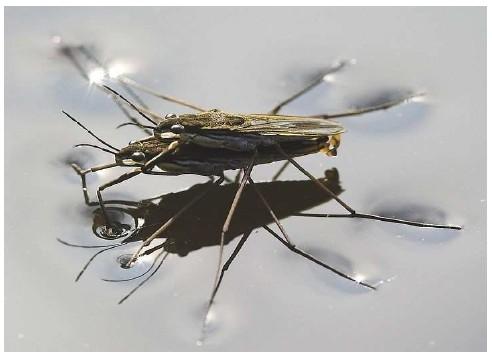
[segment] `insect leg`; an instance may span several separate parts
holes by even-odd
[[[103,88],[108,92],[113,95],[114,98],[119,98],[123,100],[125,102],[141,116],[150,122],[155,125],[157,125],[156,121],[148,116],[145,112],[148,112],[148,110],[141,108],[137,107],[136,105],[126,98],[121,94],[107,85],[102,84],[101,87]],[[155,114],[150,114],[150,116],[155,116]]]
[[[241,175],[242,171],[243,170],[239,169],[236,174],[236,176],[235,176],[233,181],[231,181],[237,184],[239,184],[239,183],[241,179]]]
[[[282,173],[283,173],[290,163],[289,161],[285,161],[283,164],[275,174],[272,178],[272,181],[276,181]]]
[[[249,176],[250,176],[256,157],[256,151],[255,154],[249,165],[245,171],[239,187],[234,198],[225,221],[223,225],[220,240],[219,259],[215,278],[214,283],[214,287],[217,284],[222,263],[224,243],[225,239],[225,235],[228,231],[233,216],[241,196]]]
[[[179,175],[178,173],[166,172],[160,172],[148,170],[143,173],[150,175],[168,176],[174,176]],[[144,199],[147,200],[149,199]]]
[[[83,54],[99,67],[103,67],[102,66],[101,62],[97,60],[93,54],[84,46],[78,46],[64,45],[60,47],[60,53],[68,59],[75,67],[86,81],[90,81],[88,70],[84,67],[76,54],[77,50]],[[138,119],[134,117],[124,108],[122,104],[113,98],[114,101],[127,118],[138,126],[141,125]],[[138,95],[132,91],[129,87],[123,85],[123,87],[139,104],[145,108],[148,108]],[[141,127],[142,131],[146,134],[150,135],[152,132],[145,128]],[[90,83],[96,85],[99,89],[104,90],[104,89],[99,83],[95,82],[96,83]],[[107,72],[107,68],[103,68],[105,72]]]
[[[447,225],[431,224],[400,219],[392,218],[381,216],[356,212],[355,210],[348,205],[328,188],[322,184],[313,176],[303,168],[293,159],[287,155],[278,144],[277,148],[281,154],[285,156],[287,160],[319,186],[322,190],[326,192],[349,212],[349,214],[324,214],[323,217],[332,217],[359,218],[377,220],[386,222],[402,224],[420,227],[425,227],[449,229],[454,229],[459,230],[463,227],[455,225]]]
[[[274,220],[276,224],[282,233],[285,239],[289,244],[293,245],[285,230],[275,214],[273,210],[264,196],[258,188],[255,183],[250,176],[248,180],[253,187],[256,193],[259,197],[262,202],[265,206]]]
[[[425,227],[443,229],[449,229],[460,230],[463,228],[458,225],[448,225],[425,223],[401,219],[382,216],[370,214],[360,213],[356,212],[352,214],[327,214],[305,213],[299,213],[293,214],[294,216],[315,217],[338,218],[354,218],[376,220],[384,222],[394,223],[407,225],[419,227]]]
[[[154,270],[148,277],[143,280],[134,288],[117,303],[121,304],[126,300],[151,278],[154,276],[161,267],[166,258],[169,256],[169,252],[168,252],[163,249],[156,258],[155,260],[156,262],[158,258],[161,258],[160,262]]]
[[[176,150],[179,145],[179,141],[174,141],[170,144],[157,155],[146,163],[143,167],[137,168],[133,171],[125,173],[117,178],[100,186],[97,190],[97,194],[100,206],[107,226],[112,226],[110,221],[103,201],[101,192],[107,188],[111,186],[115,185],[132,178],[137,175],[142,173],[147,174],[151,171],[155,164],[155,162],[162,158],[165,155]],[[155,174],[159,172],[154,172]]]
[[[266,225],[262,227],[272,235],[285,246],[295,253],[319,265],[344,278],[356,283],[373,290],[376,290],[376,287],[372,286],[361,281],[358,281],[352,277],[334,268],[315,258],[309,254],[297,248],[286,241],[280,236]]]
[[[88,193],[86,182],[86,175],[89,173],[94,172],[105,169],[115,167],[118,165],[116,164],[110,164],[99,166],[94,167],[84,170],[75,163],[70,164],[72,167],[81,178],[82,184],[82,188],[85,201],[86,205],[91,206],[99,205],[99,203],[97,202],[91,202]]]
[[[180,145],[180,141],[173,141],[158,154],[147,162],[145,164],[141,169],[142,173],[147,173],[152,170],[155,165],[156,162],[166,155],[171,153],[175,151]],[[158,172],[153,172],[156,173]]]
[[[97,192],[99,203],[106,225],[111,228],[116,227],[112,225],[106,210],[104,202],[102,196],[101,192],[107,188],[132,178],[137,175],[142,173],[142,169],[138,168],[133,171],[129,172],[123,174],[117,178],[106,183],[98,187]],[[112,233],[112,231],[109,232]]]
[[[87,46],[82,45],[77,47],[76,48],[90,61],[91,61],[98,66],[102,68],[107,73],[109,72],[108,68],[104,66],[100,60],[96,57],[94,53],[87,48]],[[137,93],[136,93],[129,87],[123,83],[121,83],[122,86],[127,93],[137,102],[142,106],[145,108],[149,108],[147,106]]]
[[[248,230],[250,231],[245,232],[231,255],[222,268],[218,282],[213,292],[212,297],[212,304],[214,299],[219,288],[225,273],[228,269],[232,263],[235,258],[238,254],[240,250],[243,246],[247,239],[250,235],[252,231],[253,230]]]
[[[216,272],[213,285],[213,289],[207,306],[207,310],[204,319],[202,330],[204,330],[206,326],[206,321],[212,305],[216,290],[218,289],[218,285],[220,280],[220,274],[222,267],[223,254],[224,246],[225,236],[229,229],[233,216],[252,170],[254,165],[255,160],[258,152],[255,152],[251,161],[247,168],[245,170],[239,187],[235,195],[227,216],[222,228],[220,239],[219,256]]]
[[[283,107],[306,93],[315,87],[323,82],[326,75],[334,73],[340,70],[345,67],[349,63],[346,61],[342,61],[335,64],[324,73],[308,85],[299,91],[289,97],[280,103],[271,110],[268,114],[277,114]]]
[[[226,261],[221,270],[219,279],[212,293],[205,318],[203,323],[201,337],[199,341],[203,342],[205,335],[206,321],[206,317],[208,314],[211,306],[218,291],[222,281],[225,273],[229,268],[233,261],[236,257],[243,246],[247,239],[251,235],[252,230],[248,230],[250,231],[245,232],[227,261]]]
[[[152,270],[156,264],[161,254],[158,254],[158,255],[154,257],[154,259],[148,269],[136,276],[130,278],[118,279],[113,279],[103,278],[100,280],[107,282],[126,282],[134,280],[139,279],[145,275],[152,271]]]
[[[128,110],[123,106],[124,105],[117,100],[116,100],[114,96],[112,96],[113,100],[120,109],[124,114],[130,121],[131,122],[124,123],[117,126],[117,128],[119,128],[127,125],[131,125],[135,126],[139,128],[147,135],[152,135],[152,131],[153,127],[151,127],[141,124],[139,120],[128,112]]]
[[[139,104],[145,108],[147,108],[144,104],[140,97],[132,90],[132,88],[140,90],[146,93],[163,100],[171,102],[199,111],[207,111],[204,109],[180,99],[170,96],[161,94],[140,84],[135,81],[124,76],[120,75],[115,78],[123,87]],[[108,70],[102,66],[101,62],[97,59],[93,53],[85,46],[79,46],[78,48],[88,59],[93,61],[97,65],[103,68],[108,73]]]
[[[311,174],[298,164],[292,157],[288,156],[282,148],[277,143],[276,147],[280,154],[281,154],[291,163],[299,170],[314,182],[314,183],[335,200],[344,208],[352,214],[356,211],[353,209],[341,199],[327,187],[320,182]]]
[[[131,87],[142,91],[153,96],[163,100],[167,101],[202,112],[207,111],[207,110],[203,108],[172,96],[161,94],[147,87],[142,85],[131,79],[124,77],[119,77],[118,80],[123,83]]]
[[[148,246],[152,241],[160,235],[172,224],[186,211],[197,202],[202,198],[214,187],[220,185],[224,181],[224,177],[222,175],[218,180],[211,184],[211,186],[196,196],[173,216],[169,219],[157,230],[149,237],[144,241],[142,243],[129,261],[127,266],[131,266],[132,263],[140,256],[140,252],[142,251],[144,247]]]
[[[310,115],[305,117],[315,118],[330,119],[347,117],[351,116],[355,116],[367,113],[379,111],[386,110],[390,108],[410,101],[415,98],[420,97],[424,95],[423,93],[414,93],[397,99],[389,100],[385,102],[378,104],[370,106],[360,108],[332,114],[324,114]]]

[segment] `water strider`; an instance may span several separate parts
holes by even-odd
[[[247,114],[229,113],[214,109],[208,110],[176,98],[156,93],[129,79],[121,76],[114,78],[134,99],[134,103],[112,88],[97,81],[93,83],[110,95],[131,121],[124,125],[135,125],[150,136],[132,141],[126,147],[117,148],[98,137],[67,112],[63,112],[106,147],[84,144],[77,146],[92,146],[114,155],[114,163],[83,169],[75,164],[71,165],[82,178],[84,197],[87,204],[100,206],[105,228],[100,231],[108,238],[120,238],[125,231],[118,223],[110,219],[102,195],[103,190],[141,174],[172,176],[184,174],[194,174],[218,178],[213,183],[185,203],[157,229],[143,240],[132,256],[125,261],[129,267],[142,255],[146,253],[145,249],[155,239],[164,235],[179,218],[225,181],[224,171],[240,169],[243,173],[224,219],[219,235],[219,258],[212,293],[208,303],[207,316],[224,272],[229,267],[229,262],[223,265],[223,249],[232,219],[244,194],[246,187],[250,187],[280,230],[280,235],[264,224],[263,228],[292,250],[296,249],[279,220],[278,213],[260,191],[251,177],[251,173],[256,165],[280,161],[293,165],[316,185],[321,193],[338,203],[346,210],[347,214],[329,214],[325,216],[334,217],[369,219],[428,228],[461,229],[461,226],[432,224],[358,212],[345,202],[331,189],[323,184],[296,162],[295,157],[321,152],[329,156],[336,156],[344,128],[335,119],[388,109],[408,101],[418,95],[412,94],[372,106],[339,113],[302,116],[283,115],[278,113],[283,107],[324,81],[326,73],[264,114]],[[141,90],[165,100],[193,109],[196,113],[159,115],[149,110],[133,89]],[[98,202],[91,202],[87,190],[85,176],[90,173],[118,166],[132,168],[132,170],[100,186],[97,190]],[[71,60],[86,78],[91,78],[80,63],[81,56],[99,66],[103,73],[108,72],[86,47],[61,46],[61,53]],[[251,232],[246,231],[230,258],[235,257]],[[365,287],[375,289],[374,287],[343,274],[330,267],[332,271]],[[330,68],[329,72],[333,73],[345,66],[345,61]],[[144,126],[133,113],[148,121]]]

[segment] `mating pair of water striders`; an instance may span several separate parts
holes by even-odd
[[[120,75],[114,78],[134,99],[134,103],[109,86],[99,81],[92,83],[110,95],[131,121],[124,125],[134,125],[150,135],[142,139],[131,141],[128,146],[118,149],[98,137],[67,112],[63,112],[106,147],[84,144],[76,145],[95,147],[114,155],[115,162],[86,169],[72,165],[81,177],[85,201],[89,205],[99,206],[105,223],[103,234],[106,238],[115,239],[122,236],[122,227],[109,216],[101,193],[106,189],[141,174],[172,176],[184,174],[194,174],[211,177],[212,182],[182,207],[149,236],[144,239],[131,258],[125,262],[129,268],[139,257],[150,253],[146,248],[157,238],[161,237],[181,216],[227,179],[223,173],[228,170],[242,170],[242,176],[238,176],[238,187],[231,202],[219,236],[217,238],[220,249],[213,289],[208,305],[208,314],[225,272],[248,237],[250,232],[244,234],[228,261],[223,265],[223,249],[233,216],[240,202],[246,186],[251,186],[261,204],[268,212],[280,231],[279,235],[266,225],[262,227],[280,240],[286,247],[341,276],[370,289],[375,287],[339,271],[296,248],[280,222],[276,213],[251,177],[251,173],[256,165],[280,161],[285,161],[282,170],[290,163],[310,179],[319,188],[320,194],[325,194],[346,209],[347,214],[330,214],[329,217],[339,217],[369,219],[429,228],[461,229],[461,226],[432,224],[357,212],[326,185],[322,183],[295,161],[295,157],[321,152],[334,157],[340,144],[340,137],[344,130],[343,126],[332,119],[358,115],[386,109],[406,102],[419,95],[409,95],[372,106],[339,113],[303,116],[292,116],[278,114],[283,107],[321,83],[327,72],[298,92],[283,101],[269,112],[264,114],[240,114],[226,113],[219,110],[207,110],[179,99],[158,93]],[[141,102],[134,89],[140,90],[168,101],[193,109],[198,113],[160,115],[152,112]],[[86,185],[86,174],[119,166],[132,168],[132,170],[100,186],[97,190],[98,202],[91,202]],[[86,78],[90,80],[90,76],[80,64],[81,56],[98,65],[104,72],[109,73],[85,46],[63,46],[59,47],[61,53],[71,60]],[[328,71],[333,73],[345,66],[347,62],[340,62]],[[144,125],[131,113],[133,112],[148,122]],[[158,251],[153,247],[151,252]]]

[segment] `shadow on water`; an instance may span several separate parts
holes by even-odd
[[[357,131],[362,132],[366,135],[385,135],[406,132],[410,130],[415,129],[423,124],[430,109],[429,105],[426,101],[424,96],[412,99],[411,102],[405,105],[390,109],[388,113],[384,112],[374,113],[368,113],[366,117],[348,118],[346,122],[350,130],[355,132]],[[407,95],[412,92],[411,90],[397,89],[388,89],[353,99],[349,104],[350,107],[360,107],[375,106]]]
[[[448,216],[443,210],[439,208],[416,203],[398,203],[387,203],[373,209],[375,214],[420,222],[436,223],[436,224],[444,222],[448,220]],[[460,230],[446,229],[414,229],[410,227],[400,225],[396,226],[391,224],[382,224],[382,228],[390,232],[399,238],[404,238],[405,240],[422,243],[437,244],[444,243],[458,236]]]
[[[206,198],[200,200],[182,215],[156,239],[156,244],[149,246],[141,255],[175,254],[182,257],[202,248],[212,246],[220,246],[221,232],[232,202],[239,187],[239,183],[230,183],[218,186],[213,185]],[[182,208],[205,190],[211,188],[211,183],[202,183],[193,186],[186,190],[139,201],[129,200],[109,200],[105,201],[107,211],[112,221],[116,223],[123,229],[124,233],[107,245],[108,249],[101,250],[90,259],[77,278],[78,279],[95,257],[113,248],[126,249],[116,260],[123,269],[130,260],[136,243],[140,243],[150,237]],[[308,179],[297,181],[276,181],[256,183],[256,186],[268,202],[277,217],[281,220],[329,202],[332,198],[326,194],[322,194],[318,186]],[[254,230],[274,223],[274,219],[262,204],[252,185],[246,185],[241,199],[224,240],[226,245],[236,238]],[[438,222],[446,220],[445,213],[440,210],[420,205],[398,206],[388,206],[374,210],[380,215],[422,222]],[[394,235],[417,241],[440,243],[458,235],[456,230],[450,230],[412,227],[374,221],[385,229],[394,229]],[[354,264],[347,258],[333,251],[303,250],[309,257],[316,256],[349,275],[355,275]],[[156,266],[157,256],[153,262],[140,263],[137,268],[128,268],[128,274],[121,270],[112,274],[128,278],[109,281],[124,281],[136,279],[150,272]],[[325,176],[317,180],[338,195],[343,192],[337,168],[325,171]],[[106,225],[101,209],[97,208],[93,212],[92,230],[99,239],[109,240],[104,231]],[[329,284],[345,292],[358,293],[368,291],[346,279],[338,281],[340,276],[333,275]],[[369,278],[373,285],[378,285],[376,279]],[[320,270],[320,274],[328,272]]]
[[[126,279],[112,280],[117,281],[133,280],[149,273],[144,282],[155,274],[170,253],[183,257],[194,251],[210,246],[221,246],[222,230],[239,187],[238,182],[221,185],[196,184],[187,190],[140,201],[124,200],[107,200],[105,205],[112,222],[109,231],[117,226],[118,234],[108,233],[107,218],[99,208],[94,212],[93,231],[99,238],[117,240],[93,256],[78,275],[77,280],[96,256],[108,250],[130,244],[146,241],[135,253],[120,254],[117,260],[120,266],[135,271],[135,261],[146,255],[157,255],[148,269],[139,275]],[[258,228],[263,228],[290,250],[350,281],[371,289],[375,287],[366,283],[359,277],[352,277],[346,273],[352,274],[352,263],[343,256],[330,252],[327,257],[344,268],[347,272],[337,270],[291,244],[286,233],[283,238],[267,226],[273,223],[278,223],[267,208],[267,204],[280,220],[328,202],[342,192],[337,169],[325,171],[325,177],[317,180],[333,192],[332,196],[321,193],[319,187],[309,180],[299,181],[276,181],[259,183],[255,185],[267,203],[263,204],[253,185],[246,185],[223,242],[227,244],[237,237],[242,236],[230,259],[223,266],[228,266],[252,231]],[[418,125],[428,106],[417,103],[399,108],[390,124],[379,125],[377,121],[384,117],[374,112],[395,106],[414,98],[411,92],[400,90],[383,91],[365,100],[357,100],[356,113],[372,113],[376,118],[366,128],[367,120],[353,121],[353,128],[363,128],[366,133],[383,133],[388,133]],[[88,69],[80,63],[102,66],[87,47],[61,46],[60,51],[77,69],[85,79],[89,78]],[[351,208],[345,207],[351,214],[324,214],[331,218],[362,218],[397,223],[409,223],[414,226],[419,226],[413,222],[398,222],[387,217],[395,217],[416,221],[428,221],[428,215],[425,220],[401,210],[383,211],[379,217],[358,213]],[[335,72],[344,67],[344,62],[316,75],[312,84],[276,107],[272,112],[277,112],[288,102],[326,81],[326,72]],[[219,159],[227,161],[231,151],[220,156],[193,150],[193,158],[198,152],[199,161]],[[146,107],[138,95],[126,86],[126,90],[141,106]],[[443,241],[453,235],[455,231],[441,233],[439,239]],[[133,124],[135,119],[120,105],[127,117]],[[205,191],[208,191],[207,198],[196,201]],[[420,120],[406,120],[407,113]],[[155,236],[158,240],[159,245],[149,244]],[[435,211],[418,207],[425,214]],[[165,231],[166,222],[176,219]],[[293,145],[290,157],[298,153]],[[135,289],[120,301],[120,303],[133,293]],[[423,229],[417,229],[420,237]],[[213,295],[218,290],[219,280]],[[190,201],[195,203],[188,207]]]
[[[113,222],[118,224],[124,233],[116,241],[112,239],[113,244],[85,246],[75,245],[59,239],[63,244],[76,247],[104,248],[93,255],[82,269],[76,279],[78,280],[95,258],[108,251],[112,256],[117,249],[124,248],[116,260],[121,269],[113,273],[111,279],[103,279],[110,282],[121,282],[134,280],[147,275],[143,283],[156,272],[168,254],[176,254],[183,257],[194,251],[211,246],[220,246],[222,228],[239,185],[237,182],[218,186],[213,185],[207,196],[209,198],[200,200],[182,215],[156,239],[158,244],[149,247],[139,256],[156,255],[155,259],[144,262],[139,259],[133,266],[127,267],[132,258],[134,242],[140,243],[150,237],[167,221],[174,216],[179,210],[205,190],[211,188],[211,183],[202,183],[193,186],[186,190],[139,201],[125,200],[106,200],[105,206]],[[321,194],[319,187],[310,180],[282,181],[260,182],[255,184],[270,206],[279,220],[329,202],[333,198],[325,194]],[[237,237],[249,234],[252,230],[263,227],[275,235],[273,231],[267,226],[275,222],[271,214],[262,203],[252,185],[246,185],[241,199],[223,243],[228,244]],[[342,277],[350,279],[349,283],[355,284],[353,288],[374,289],[368,284],[348,277],[352,272],[352,263],[345,257],[338,254],[331,254],[327,257],[336,257],[334,263],[343,261],[341,268],[346,271],[342,272],[318,260],[307,252],[290,245],[277,235],[277,239],[282,241],[283,245],[301,256],[335,273],[333,279]],[[337,169],[325,170],[325,176],[317,180],[337,195],[343,192]],[[109,242],[104,232],[106,225],[101,209],[97,208],[94,212],[92,230],[96,236]],[[140,287],[141,283],[119,302],[126,300],[134,291]],[[343,290],[347,290],[346,285],[341,284]],[[123,269],[127,269],[129,273],[123,273]],[[245,241],[241,240],[238,246]]]
[[[185,213],[158,238],[166,240],[163,246],[166,251],[183,257],[194,251],[204,247],[219,245],[222,227],[239,184],[234,182],[219,186],[214,186],[206,198],[199,201]],[[209,187],[209,183],[195,185],[186,190],[140,201],[109,200],[105,202],[110,213],[129,229],[122,243],[126,243],[145,240],[161,227],[163,223],[173,216],[190,201]],[[260,182],[255,184],[264,196],[279,219],[283,219],[302,211],[307,210],[330,201],[330,197],[325,194],[320,194],[319,188],[309,180],[301,181],[284,181]],[[225,236],[225,244],[247,232],[274,222],[273,218],[260,201],[252,186],[247,185],[233,218],[228,232]],[[325,177],[318,180],[338,195],[343,191],[341,187],[337,170],[333,169],[325,171]],[[104,219],[99,208],[94,211],[93,231],[99,238],[106,238],[100,232],[104,225]]]

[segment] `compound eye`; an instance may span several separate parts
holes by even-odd
[[[171,126],[170,129],[172,133],[177,134],[184,132],[185,129],[183,125],[179,124],[175,124]]]
[[[145,154],[142,152],[137,151],[137,152],[132,153],[131,158],[132,160],[136,162],[140,162],[145,160]]]

